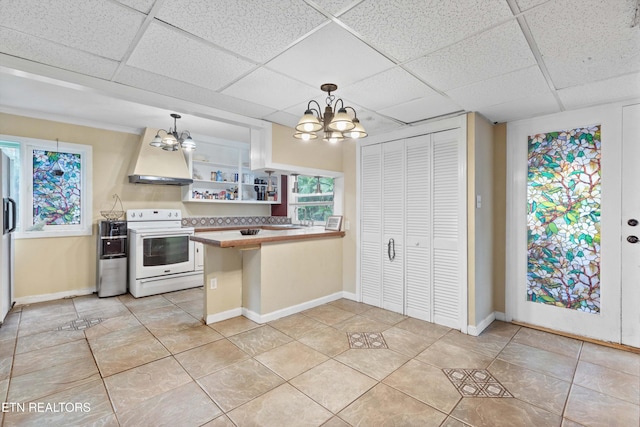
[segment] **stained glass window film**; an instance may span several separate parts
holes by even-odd
[[[601,132],[600,125],[588,127],[533,135],[528,138],[527,221],[528,230],[527,300],[592,313],[600,313],[600,270],[601,152]]]
[[[44,225],[76,225],[81,224],[82,193],[81,188],[82,177],[81,172],[81,154],[41,150],[33,150],[33,226]]]

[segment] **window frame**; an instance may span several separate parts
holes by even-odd
[[[90,236],[93,232],[92,226],[93,220],[93,196],[92,191],[93,187],[92,174],[93,162],[92,147],[88,145],[57,141],[46,140],[8,135],[0,135],[0,139],[20,144],[20,216],[19,220],[20,226],[15,233],[16,239],[84,236]],[[74,225],[47,225],[41,230],[28,231],[27,227],[33,226],[33,152],[39,150],[52,151],[79,154],[81,165],[80,171],[81,193],[80,207],[81,211],[80,224]]]
[[[342,193],[343,194],[344,179],[342,175],[335,176],[329,175],[325,175],[321,177],[333,179],[333,193],[293,193],[293,177],[289,174],[288,185],[288,216],[290,217],[293,224],[301,224],[296,214],[296,207],[313,206],[319,206],[332,204],[333,209],[331,215],[343,215]],[[334,199],[330,202],[297,202],[299,196],[322,196],[324,195],[332,195]],[[313,173],[301,173],[300,176],[314,177],[320,175]]]

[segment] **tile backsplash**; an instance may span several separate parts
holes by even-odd
[[[291,218],[282,216],[224,216],[222,217],[187,217],[182,219],[182,226],[188,226],[197,228],[206,228],[244,226],[255,226],[271,224],[291,224]]]

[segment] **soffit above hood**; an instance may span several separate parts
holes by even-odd
[[[182,151],[178,151],[170,152],[150,146],[148,142],[152,140],[157,131],[146,128],[144,133],[141,137],[136,157],[133,163],[133,167],[129,177],[129,183],[135,183],[165,185],[188,185],[193,183],[185,157]]]

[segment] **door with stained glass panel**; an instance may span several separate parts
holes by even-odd
[[[621,107],[559,114],[554,116],[517,122],[508,125],[510,179],[508,194],[510,200],[507,251],[507,276],[511,284],[507,290],[507,319],[601,340],[620,342],[621,330],[620,242],[621,158],[622,147]]]

